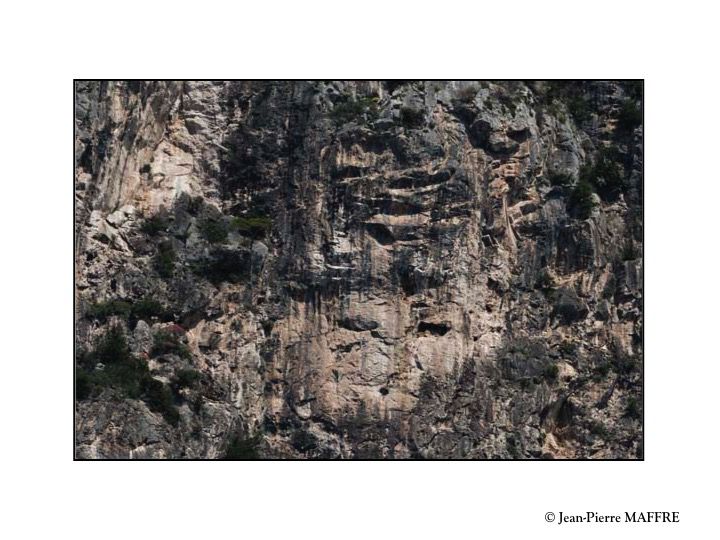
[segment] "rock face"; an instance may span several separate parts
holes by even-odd
[[[83,458],[642,458],[642,165],[641,86],[634,82],[262,81],[258,82],[78,82],[76,86],[76,457]]]

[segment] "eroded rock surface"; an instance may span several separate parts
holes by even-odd
[[[387,81],[379,82],[263,82],[78,82],[76,89],[76,336],[78,347],[77,456],[83,458],[218,458],[222,457],[393,458],[634,458],[642,456],[642,162],[641,89],[633,82],[588,83]]]

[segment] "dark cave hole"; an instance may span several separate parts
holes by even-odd
[[[442,336],[446,334],[450,330],[450,326],[446,324],[442,323],[437,324],[421,321],[418,326],[418,333],[429,333],[433,335],[437,335]]]
[[[388,227],[382,224],[376,223],[367,223],[366,228],[367,232],[379,243],[383,245],[388,245],[393,243],[395,239],[392,233]]]

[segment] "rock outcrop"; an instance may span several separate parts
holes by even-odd
[[[78,82],[76,89],[76,453],[78,458],[642,458],[642,87],[634,82],[261,81],[257,82]]]

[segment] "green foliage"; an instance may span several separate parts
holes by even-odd
[[[559,367],[555,364],[548,364],[543,370],[542,375],[546,380],[552,382],[557,381],[559,373]]]
[[[155,267],[162,278],[169,278],[173,277],[176,258],[176,254],[172,243],[168,241],[169,242],[163,242],[159,245],[157,253],[154,260]]]
[[[144,399],[151,410],[161,413],[168,423],[176,427],[179,422],[180,416],[179,412],[174,403],[174,398],[171,390],[167,385],[151,377],[147,377],[143,379]]]
[[[509,454],[512,459],[522,459],[522,451],[518,442],[514,434],[506,434],[506,447]]]
[[[297,450],[301,452],[306,452],[317,448],[317,438],[311,433],[307,431],[301,429],[296,431],[293,435],[291,442],[292,446]]]
[[[378,116],[377,98],[371,97],[362,97],[357,100],[350,98],[336,104],[330,113],[331,118],[337,123],[341,125],[348,122],[355,121],[364,117],[369,121],[373,120]]]
[[[611,368],[611,364],[608,362],[603,360],[596,365],[593,370],[594,373],[593,378],[596,381],[601,381],[605,379],[610,372]]]
[[[515,100],[512,95],[503,93],[498,96],[498,100],[503,108],[509,111],[513,116],[515,115],[517,106]]]
[[[120,326],[112,326],[97,342],[94,350],[88,354],[84,361],[85,367],[91,371],[76,370],[76,382],[79,386],[78,399],[86,399],[94,395],[103,388],[113,388],[122,395],[133,398],[139,398],[142,393],[142,382],[148,374],[146,365],[131,355],[124,332]],[[98,363],[103,365],[102,369],[95,368]]]
[[[86,313],[86,317],[104,322],[112,316],[117,316],[126,320],[131,319],[141,319],[145,320],[155,317],[163,317],[167,315],[167,312],[160,302],[149,297],[145,297],[133,303],[125,300],[114,299],[104,302],[93,303],[88,306]]]
[[[637,259],[640,255],[639,251],[636,246],[632,239],[628,239],[623,247],[621,254],[623,260],[628,261]]]
[[[574,182],[574,178],[568,174],[555,172],[549,175],[549,181],[552,186],[567,187],[571,186]]]
[[[594,435],[603,438],[607,438],[608,434],[607,428],[600,422],[596,421],[591,421],[589,428],[590,433]]]
[[[625,187],[624,172],[619,162],[620,156],[617,150],[613,147],[608,147],[600,149],[593,164],[586,164],[581,168],[580,175],[581,180],[592,184],[600,195],[605,198],[612,197],[623,191]]]
[[[566,122],[567,118],[564,109],[560,105],[559,101],[552,101],[545,106],[547,112],[551,115],[555,117],[561,122]]]
[[[471,86],[465,87],[458,91],[456,100],[460,103],[467,104],[471,104],[474,100],[479,90],[477,86],[473,85]]]
[[[227,239],[228,233],[227,225],[221,220],[207,219],[201,223],[201,231],[206,240],[214,244],[223,242]]]
[[[641,414],[640,405],[638,401],[635,397],[630,397],[626,405],[623,416],[627,418],[634,419],[640,419],[642,415]]]
[[[152,411],[161,412],[170,425],[178,425],[179,413],[174,404],[172,393],[168,386],[152,378],[146,363],[133,356],[130,352],[123,329],[119,326],[113,326],[98,341],[94,350],[83,356],[76,368],[75,376],[76,398],[80,400],[90,399],[104,389],[112,389],[122,397],[145,400]],[[98,364],[102,364],[102,369],[98,369]]]
[[[235,434],[229,442],[223,458],[225,460],[254,460],[260,458],[258,448],[262,438],[258,435],[245,438],[240,434]]]
[[[615,371],[619,374],[624,375],[629,375],[637,369],[637,364],[633,358],[629,355],[623,352],[615,354],[612,360],[612,366]]]
[[[627,80],[619,82],[621,87],[622,87],[624,92],[629,98],[637,101],[642,100],[643,96],[643,80]]]
[[[89,374],[85,371],[77,367],[75,375],[75,391],[76,399],[80,401],[86,400],[91,397],[93,390],[93,381]]]
[[[578,123],[587,122],[591,117],[591,108],[589,103],[582,95],[573,95],[566,98],[565,102],[569,112]]]
[[[130,353],[124,331],[120,325],[113,325],[98,342],[95,351],[97,360],[106,364],[120,364],[127,363],[130,358]]]
[[[566,357],[570,357],[574,356],[577,351],[577,344],[570,340],[565,340],[560,343],[559,349],[562,354]]]
[[[179,388],[194,388],[198,382],[202,379],[202,375],[199,371],[192,369],[180,369],[175,373],[174,384]]]
[[[120,326],[113,326],[95,342],[95,348],[78,359],[78,367],[76,371],[76,387],[83,392],[78,391],[78,399],[85,399],[94,394],[98,385],[122,388],[129,387],[125,378],[129,369],[133,367],[133,358],[130,353],[123,330]],[[98,363],[103,364],[102,369],[95,369]]]
[[[118,316],[127,319],[132,310],[132,306],[128,301],[114,299],[104,302],[93,303],[88,306],[86,313],[86,317],[93,319],[96,319],[103,322],[112,316]]]
[[[418,128],[422,126],[424,122],[424,111],[417,109],[409,107],[404,107],[400,109],[400,120],[402,124],[405,128],[412,129]]]
[[[633,132],[638,127],[642,125],[642,111],[634,100],[626,100],[622,105],[619,114],[617,124],[617,128],[620,132],[628,134]]]
[[[166,219],[164,217],[157,215],[148,218],[144,221],[141,227],[141,231],[149,236],[155,236],[159,234],[167,231],[168,224]]]
[[[193,271],[197,274],[216,284],[223,282],[238,283],[248,279],[250,271],[250,256],[246,251],[223,249],[218,249],[213,252],[208,259],[199,262],[195,264]]]
[[[145,297],[132,304],[131,310],[131,314],[134,318],[146,320],[155,317],[163,318],[169,316],[167,311],[160,302],[150,297]]]
[[[251,215],[249,216],[240,216],[233,219],[231,224],[231,228],[240,234],[255,239],[260,239],[265,237],[270,232],[272,225],[271,217],[258,215]]]
[[[591,115],[591,106],[585,96],[585,85],[583,81],[567,80],[560,80],[556,81],[548,81],[546,85],[546,90],[543,97],[548,107],[548,111],[562,120],[564,119],[559,107],[557,103],[564,103],[570,113],[577,122],[581,123],[587,121]]]
[[[576,185],[568,200],[568,210],[576,217],[583,220],[589,218],[595,206],[595,202],[593,200],[593,187],[588,181],[581,179]]]
[[[204,205],[204,200],[202,196],[191,197],[193,198],[188,197],[187,204],[187,212],[196,217],[202,209]]]
[[[153,346],[150,353],[152,357],[168,354],[175,354],[185,359],[191,359],[191,354],[190,349],[181,341],[179,336],[172,332],[165,330],[161,330],[154,333],[153,340]]]

